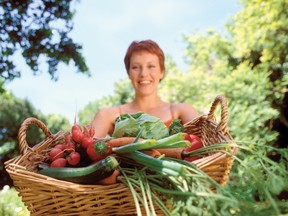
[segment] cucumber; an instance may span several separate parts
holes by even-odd
[[[105,178],[111,175],[114,171],[114,170],[118,168],[119,164],[116,158],[112,156],[107,156],[106,158],[86,167],[78,167],[74,168],[70,167],[56,168],[46,168],[39,171],[38,173],[41,174],[61,180],[63,180],[75,183],[86,184],[92,184]]]

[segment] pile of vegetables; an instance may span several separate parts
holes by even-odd
[[[162,212],[169,214],[174,211],[179,211],[178,206],[187,206],[187,202],[195,202],[191,200],[191,194],[197,193],[197,196],[216,196],[214,192],[211,188],[222,188],[208,176],[190,162],[204,156],[209,152],[214,150],[209,147],[204,147],[200,138],[193,134],[188,134],[183,132],[184,127],[178,119],[174,120],[168,129],[161,121],[144,113],[137,113],[134,115],[122,115],[116,119],[115,130],[112,137],[102,138],[93,138],[94,132],[92,126],[86,126],[82,127],[74,122],[70,132],[66,134],[64,143],[58,144],[49,150],[49,157],[46,161],[47,165],[39,164],[39,173],[45,175],[62,180],[83,184],[100,184],[105,185],[109,184],[122,183],[128,186],[132,192],[138,214],[140,214],[140,204],[144,206],[146,213],[155,213],[156,208],[160,208]],[[224,202],[227,197],[222,197]],[[227,149],[227,145],[221,146]],[[154,133],[157,127],[157,134]]]
[[[142,130],[141,135],[142,138],[147,139],[160,139],[169,136],[169,131],[168,129],[162,121],[158,118],[154,116],[149,115],[143,112],[138,112],[134,114],[123,114],[116,118],[115,123],[115,128],[112,137],[136,137],[138,133]]]

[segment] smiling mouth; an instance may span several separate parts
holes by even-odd
[[[152,81],[145,80],[143,81],[139,81],[139,84],[150,84],[151,82]]]

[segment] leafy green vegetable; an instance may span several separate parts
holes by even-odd
[[[171,135],[185,131],[184,130],[184,126],[182,124],[180,119],[174,119],[170,125],[169,128],[169,134]]]
[[[112,135],[114,137],[124,137],[122,136],[136,137],[140,130],[143,129],[141,136],[142,138],[147,139],[156,139],[156,140],[169,136],[169,131],[163,122],[158,118],[154,116],[149,115],[143,112],[138,112],[134,114],[122,114],[118,117],[116,118],[115,123],[115,127],[114,131]]]

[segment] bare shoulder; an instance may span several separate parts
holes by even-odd
[[[118,106],[113,106],[109,107],[103,108],[98,111],[99,114],[102,114],[107,115],[105,114],[110,114],[114,113],[119,114],[119,110]]]
[[[98,111],[95,116],[94,119],[96,118],[97,119],[106,119],[106,121],[108,120],[109,122],[114,121],[117,116],[119,116],[119,110],[118,106],[113,106],[111,107],[103,108]]]
[[[176,103],[172,105],[173,109],[173,113],[175,113],[174,117],[177,118],[182,119],[180,120],[184,123],[186,123],[190,121],[199,116],[199,114],[196,110],[191,104],[187,103]]]

